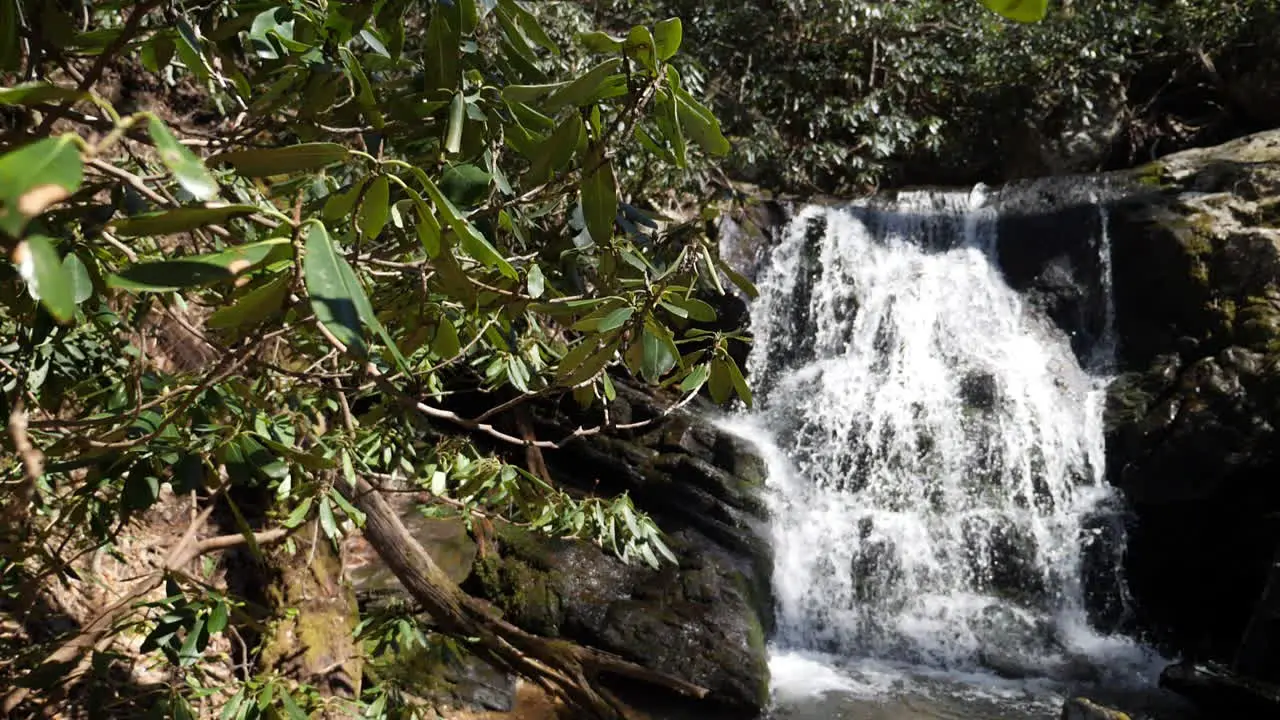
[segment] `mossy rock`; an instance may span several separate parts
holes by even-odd
[[[316,686],[331,695],[358,696],[362,674],[362,655],[353,636],[360,617],[354,589],[343,580],[339,559],[326,540],[320,540],[313,548],[274,548],[269,553],[269,563],[275,571],[276,581],[268,588],[267,596],[274,610],[274,617],[268,624],[259,663],[261,667],[274,669],[298,681]]]

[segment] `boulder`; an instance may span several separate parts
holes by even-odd
[[[611,689],[644,710],[670,716],[746,718],[760,714],[768,703],[769,683],[765,638],[773,622],[768,590],[772,559],[765,539],[766,507],[759,493],[766,477],[763,462],[746,446],[705,420],[715,409],[699,398],[687,411],[663,414],[670,401],[618,380],[608,416],[616,423],[650,423],[630,431],[594,434],[540,454],[552,479],[569,494],[614,498],[626,493],[637,508],[655,519],[678,562],[651,567],[641,562],[624,563],[616,554],[587,541],[555,538],[521,527],[480,519],[469,534],[460,519],[423,518],[409,493],[396,493],[405,523],[452,579],[521,628],[548,637],[564,638],[613,653],[651,669],[695,683],[711,691],[704,701],[690,701],[610,678]],[[436,706],[502,710],[510,706],[515,686],[510,679],[487,673],[472,660],[424,651],[412,654],[392,653],[370,660],[371,671],[412,684],[413,692]],[[359,539],[346,547],[347,568],[366,607],[394,608],[404,597],[397,581]],[[530,404],[528,418],[540,437],[561,438],[604,419],[581,411],[569,400]],[[495,452],[511,451],[495,444]]]
[[[1221,665],[1209,663],[1182,662],[1170,666],[1161,674],[1160,685],[1193,701],[1210,718],[1269,718],[1280,717],[1280,686],[1236,675]]]

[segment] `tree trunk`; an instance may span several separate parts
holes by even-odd
[[[600,683],[602,676],[610,674],[647,683],[695,698],[705,697],[707,689],[648,669],[608,653],[561,640],[535,636],[495,616],[453,583],[408,531],[383,496],[366,481],[360,480],[355,488],[340,478],[335,485],[353,504],[366,514],[365,538],[417,602],[429,613],[443,632],[458,638],[476,638],[473,652],[496,667],[517,674],[543,687],[585,717],[608,719],[637,717],[635,712]]]

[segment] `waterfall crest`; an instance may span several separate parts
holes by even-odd
[[[1104,380],[1081,367],[1067,337],[1006,285],[995,258],[997,215],[981,186],[970,193],[929,191],[901,193],[894,200],[835,207],[806,207],[793,218],[765,265],[751,316],[755,342],[748,368],[757,388],[757,409],[744,421],[764,430],[780,455],[770,461],[778,646],[966,672],[990,669],[1036,676],[1062,674],[1081,658],[1135,645],[1094,632],[1087,621],[1084,582],[1097,515],[1111,500],[1104,478],[1102,409]],[[1114,349],[1109,333],[1091,351],[1096,371],[1106,369]],[[1092,240],[1109,257],[1105,236]]]

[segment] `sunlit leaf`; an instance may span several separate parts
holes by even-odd
[[[34,82],[21,83],[12,87],[0,88],[0,105],[34,105],[44,103],[53,103],[68,100],[77,100],[88,96],[77,88],[59,86],[48,82],[38,81]],[[5,0],[0,0],[0,7],[4,4]]]
[[[70,135],[40,139],[15,151],[0,155],[0,230],[17,238],[30,219],[54,204],[62,201],[78,190],[83,182],[83,163],[79,149]]]
[[[325,227],[317,222],[313,222],[308,229],[304,265],[304,275],[313,310],[318,320],[341,342],[356,355],[364,355],[366,350],[354,294],[363,292],[363,288],[348,286],[349,274],[343,270],[347,261],[338,252]]]
[[[108,278],[108,285],[115,288],[138,291],[164,292],[205,285],[230,280],[260,264],[280,251],[287,251],[290,247],[288,239],[279,238],[270,240],[233,247],[220,252],[174,259],[137,263],[127,266]]]
[[[33,235],[20,242],[14,250],[12,258],[32,297],[38,300],[57,321],[66,323],[71,320],[75,312],[76,294],[72,275],[59,257],[53,241],[45,236]]]
[[[219,309],[210,315],[206,323],[210,327],[216,329],[227,329],[258,324],[280,310],[287,295],[291,278],[287,275],[281,275],[247,293],[233,304]]]
[[[380,234],[388,222],[390,210],[389,199],[389,179],[384,175],[380,175],[370,182],[362,197],[357,219],[357,224],[363,238],[375,238]]]
[[[159,118],[153,115],[148,118],[150,134],[162,163],[171,171],[179,184],[197,200],[209,201],[218,195],[218,186],[215,180],[198,157],[183,145],[178,140]]]
[[[668,60],[675,55],[681,45],[682,37],[682,24],[680,19],[674,17],[658,22],[655,26],[653,35],[656,46],[658,59],[662,61]]]
[[[187,206],[132,216],[115,220],[111,225],[120,237],[156,236],[184,232],[211,225],[222,224],[229,220],[258,212],[259,208],[252,205],[230,204],[208,204]]]
[[[227,164],[233,167],[239,174],[251,177],[258,177],[314,170],[347,159],[349,152],[344,146],[335,143],[315,142],[277,148],[259,148],[221,153],[208,159],[209,165]]]

